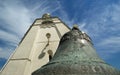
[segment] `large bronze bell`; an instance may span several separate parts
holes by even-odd
[[[120,71],[119,71],[107,64],[102,60],[100,59],[96,53],[95,48],[94,50],[93,45],[89,36],[85,33],[81,32],[78,28],[79,27],[74,26],[71,31],[67,33],[63,36],[61,40],[58,48],[54,56],[47,64],[43,66],[39,69],[32,73],[32,75],[120,75]]]

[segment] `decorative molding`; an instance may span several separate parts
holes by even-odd
[[[32,61],[28,58],[21,58],[17,59],[9,59],[12,60],[25,60]]]

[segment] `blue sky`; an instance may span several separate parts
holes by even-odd
[[[120,0],[0,0],[0,68],[2,67],[5,62],[14,51],[21,39],[29,27],[33,22],[36,18],[40,18],[44,13],[49,13],[54,16],[57,16],[69,26],[72,27],[73,24],[78,24],[80,29],[83,31],[85,31],[92,39],[97,52],[103,60],[104,60],[109,64],[119,69],[120,69],[120,24]]]

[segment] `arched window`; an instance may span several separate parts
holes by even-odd
[[[47,52],[49,56],[49,61],[52,59],[53,55],[53,54],[52,50],[48,50]]]

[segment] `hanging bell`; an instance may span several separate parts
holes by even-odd
[[[120,75],[120,71],[119,71],[105,63],[104,61],[100,59],[98,55],[96,53],[95,48],[94,50],[92,42],[89,36],[85,33],[81,32],[77,26],[74,26],[71,31],[65,34],[64,35],[61,39],[60,42],[59,46],[55,54],[51,60],[45,65],[43,66],[39,69],[32,73],[32,75]]]

